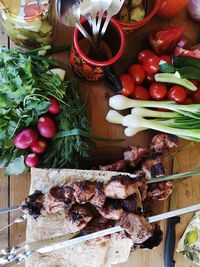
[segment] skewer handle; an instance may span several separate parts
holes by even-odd
[[[18,263],[23,261],[37,251],[37,252],[44,253],[54,250],[62,248],[68,246],[74,246],[83,242],[107,235],[122,231],[123,230],[119,225],[114,227],[110,228],[90,234],[84,236],[74,237],[79,233],[57,237],[42,240],[33,242],[27,243],[22,244],[17,247],[16,250],[12,248],[8,254],[0,259],[0,265],[1,266],[11,267]],[[172,211],[157,215],[149,217],[148,219],[150,223],[151,223],[177,216],[200,210],[200,204],[196,204],[188,207]],[[4,261],[5,263],[2,266],[1,264]],[[10,258],[12,260],[9,260],[9,256]],[[5,261],[7,260],[7,263]]]

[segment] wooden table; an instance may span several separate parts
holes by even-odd
[[[81,83],[81,88],[83,92],[87,92],[89,96],[88,101],[88,113],[90,117],[93,133],[100,136],[108,136],[106,137],[116,136],[120,137],[124,135],[122,127],[109,124],[105,122],[105,115],[108,109],[107,103],[110,92],[100,84],[95,84]],[[124,54],[120,61],[116,66],[117,70],[124,71],[133,60],[139,49],[137,51],[138,38],[143,32],[147,32],[158,25],[182,25],[186,27],[186,35],[191,40],[195,40],[200,32],[199,24],[191,21],[187,16],[186,12],[184,11],[174,19],[169,21],[161,21],[160,19],[154,18],[149,24],[127,36],[126,49]],[[17,204],[28,194],[30,181],[30,174],[24,174],[17,176],[4,177],[3,170],[0,170],[0,208],[11,206]],[[132,266],[143,267],[164,267],[163,258],[164,242],[159,247],[151,251],[145,251],[139,250],[132,253],[127,263],[119,265],[117,267],[128,267]],[[187,179],[179,183],[177,189],[177,208],[183,207],[200,202],[200,177],[196,177]],[[181,147],[185,145],[186,141],[180,140],[179,147],[179,152],[176,157],[178,158],[180,172],[194,169],[200,166],[200,146],[197,142],[194,146],[181,151]],[[22,223],[0,233],[0,247],[12,246],[24,241],[25,237],[25,223]],[[72,30],[57,23],[56,22],[55,44],[71,43]],[[151,135],[148,131],[133,138],[128,138],[125,142],[114,145],[127,147],[126,146],[130,144],[147,145]],[[181,222],[177,227],[177,240],[179,240],[184,230],[192,216],[192,214],[181,216]],[[176,267],[190,267],[195,266],[188,261],[182,256],[175,253]],[[0,228],[13,220],[18,215],[18,212],[0,216]],[[1,43],[7,47],[12,48],[15,47],[4,31],[3,27],[1,27],[0,36]],[[66,52],[55,56],[60,62],[63,67],[67,68],[67,57]],[[158,210],[163,212],[168,210],[168,200],[163,203],[156,203]],[[96,144],[99,146],[112,145],[107,143]],[[165,222],[161,222],[162,229],[165,230]],[[167,166],[170,173],[170,161]],[[123,66],[120,70],[119,66]]]

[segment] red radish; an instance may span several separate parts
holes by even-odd
[[[15,147],[22,149],[25,149],[29,147],[33,142],[37,140],[38,136],[38,133],[34,130],[30,128],[26,128],[28,129],[25,129],[18,133],[15,137],[13,142],[14,142]]]
[[[39,163],[39,159],[37,155],[33,153],[32,154],[28,154],[25,159],[25,164],[29,167],[36,167]]]
[[[44,152],[47,148],[47,144],[45,140],[41,139],[36,140],[33,144],[32,142],[32,145],[30,147],[30,148],[33,153],[40,154],[44,153]]]
[[[50,105],[48,109],[48,112],[55,115],[59,114],[61,110],[60,111],[60,107],[59,103],[55,98],[51,97],[50,100]]]
[[[39,130],[40,135],[46,138],[51,138],[55,136],[57,131],[57,129],[54,121],[50,118],[46,116],[42,116],[39,120],[37,124],[38,132]]]

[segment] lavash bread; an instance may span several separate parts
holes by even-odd
[[[80,245],[72,247],[69,247],[42,254],[36,253],[30,258],[26,260],[25,266],[28,267],[110,267],[111,265],[126,262],[129,256],[133,243],[123,232],[117,234],[113,234],[110,240],[101,244],[93,245],[89,245],[84,243]],[[108,181],[111,177],[120,174],[116,172],[79,170],[64,169],[60,170],[50,169],[39,169],[33,168],[31,171],[31,180],[30,195],[36,190],[40,190],[44,193],[48,192],[50,188],[56,185],[62,185],[68,183],[72,183],[76,181],[87,180],[104,181],[104,182]],[[44,211],[40,217],[36,220],[29,216],[27,220],[26,241],[29,242],[70,233],[67,223],[66,223],[64,211],[53,214],[47,213]]]

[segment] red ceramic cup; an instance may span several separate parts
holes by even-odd
[[[106,55],[106,58],[102,60],[99,59],[94,50],[92,50],[91,46],[88,41],[84,38],[76,27],[74,31],[73,41],[73,45],[70,52],[70,64],[73,70],[79,77],[83,78],[88,81],[98,81],[103,79],[105,80],[113,86],[121,86],[121,82],[118,76],[114,72],[111,66],[120,58],[124,50],[125,44],[125,38],[124,33],[120,25],[115,19],[111,19],[110,23],[101,43],[104,51]],[[90,35],[92,37],[92,31],[85,17],[81,21],[81,23]],[[107,85],[111,88],[112,90],[111,86]]]

